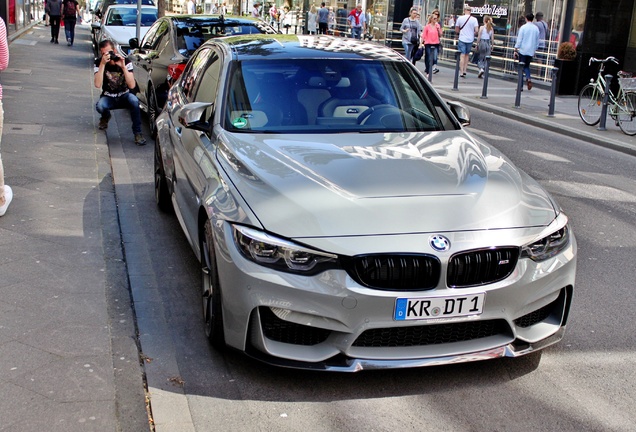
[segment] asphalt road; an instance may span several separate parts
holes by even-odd
[[[113,127],[108,131],[125,253],[135,304],[154,420],[158,431],[518,431],[634,431],[636,423],[636,361],[633,312],[635,271],[636,159],[472,109],[472,131],[499,147],[517,164],[552,192],[571,218],[579,246],[579,267],[573,307],[565,339],[539,356],[430,368],[350,374],[317,373],[271,368],[231,351],[219,352],[209,347],[204,334],[199,289],[199,266],[174,216],[160,213],[154,204],[152,140],[143,149],[117,139]],[[125,113],[116,112],[116,121],[125,123]]]

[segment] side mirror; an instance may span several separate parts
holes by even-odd
[[[99,22],[92,22],[91,25],[91,29],[96,30],[102,29],[101,28],[101,23]]]
[[[194,102],[184,105],[179,113],[178,119],[180,123],[189,129],[198,130],[209,134],[211,125],[208,121],[202,119],[208,107],[215,105],[212,103]]]
[[[452,101],[448,101],[447,103],[452,113],[462,126],[470,126],[470,114],[468,108],[462,104],[458,102]]]
[[[136,38],[132,38],[130,39],[129,40],[129,45],[131,50],[139,48],[139,40]]]

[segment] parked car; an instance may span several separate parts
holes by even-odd
[[[129,40],[136,35],[137,29],[137,5],[112,5],[106,11],[102,19],[99,23],[92,23],[91,28],[95,30],[95,36],[94,47],[96,55],[99,55],[98,45],[102,40],[109,39],[113,41],[115,46],[116,51],[120,56],[127,57],[129,53]],[[153,6],[143,6],[141,9],[141,24],[140,31],[142,38],[150,27],[157,19],[158,9]]]
[[[100,23],[102,20],[108,7],[115,4],[128,4],[137,5],[137,0],[97,0],[93,5],[90,10],[92,17],[91,23]],[[91,26],[91,35],[92,43],[95,48],[99,42],[97,38],[97,26]],[[142,0],[142,5],[156,6],[153,0]]]
[[[458,103],[445,103],[415,66],[391,49],[363,41],[324,36],[292,35],[254,35],[213,39],[200,46],[169,93],[166,105],[157,120],[158,132],[155,149],[155,195],[160,209],[173,210],[201,266],[201,295],[207,336],[217,347],[226,344],[260,360],[288,367],[342,371],[434,365],[531,354],[562,339],[575,284],[576,242],[567,217],[551,195],[492,146],[462,128],[470,122],[469,112]]]
[[[152,137],[156,136],[155,119],[165,103],[169,87],[180,75],[193,52],[209,39],[224,36],[260,33],[266,33],[273,34],[278,32],[263,21],[249,18],[227,18],[215,15],[175,15],[162,17],[151,27],[140,43],[137,38],[130,39],[129,44],[132,50],[129,57],[133,63],[133,72],[139,87],[139,97],[141,108],[148,113],[148,118]]]

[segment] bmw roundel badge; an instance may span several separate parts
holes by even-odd
[[[430,237],[429,242],[431,246],[434,250],[442,252],[447,251],[450,249],[450,243],[449,239],[442,235],[434,235]]]

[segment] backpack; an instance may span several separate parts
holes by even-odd
[[[63,5],[65,6],[64,11],[64,15],[67,17],[76,17],[77,13],[76,7],[76,3],[75,2],[71,0],[72,1],[68,1]]]

